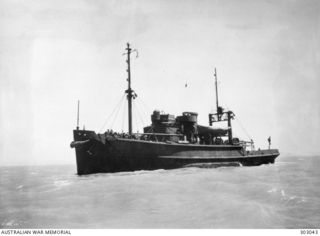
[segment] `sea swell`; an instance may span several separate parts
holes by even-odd
[[[319,187],[320,176],[318,168],[320,164],[319,157],[292,157],[280,157],[275,164],[265,165],[254,167],[239,167],[199,168],[193,167],[171,170],[142,171],[115,173],[106,173],[83,176],[75,175],[75,166],[0,167],[0,228],[7,228],[319,228],[320,216],[320,192]]]

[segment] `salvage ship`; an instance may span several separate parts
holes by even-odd
[[[151,125],[144,127],[144,133],[132,133],[132,100],[137,96],[131,86],[130,56],[133,51],[128,42],[126,50],[127,59],[128,85],[128,89],[124,91],[127,95],[128,105],[128,133],[118,133],[108,130],[103,133],[97,133],[90,130],[79,130],[79,101],[78,106],[77,128],[73,131],[74,141],[71,142],[70,146],[75,149],[76,155],[77,171],[78,175],[82,175],[96,173],[164,169],[170,169],[186,167],[214,167],[222,165],[225,166],[254,166],[263,164],[274,163],[275,159],[279,154],[278,149],[270,149],[270,139],[269,142],[269,149],[261,150],[255,150],[252,140],[248,141],[244,141],[234,137],[232,133],[232,121],[235,116],[232,111],[223,109],[218,103],[217,73],[215,68],[216,108],[216,113],[209,113],[209,126],[200,125],[197,121],[197,112],[184,112],[180,115],[176,117],[170,114],[161,113],[155,110],[151,116]],[[224,122],[228,125],[226,129],[212,127],[213,123]],[[250,146],[251,150],[247,150]]]

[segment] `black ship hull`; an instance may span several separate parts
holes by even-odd
[[[275,158],[279,155],[278,149],[273,149],[254,151],[245,151],[241,145],[209,145],[159,142],[139,140],[124,138],[107,138],[106,136],[98,134],[92,131],[78,130],[74,130],[74,141],[71,145],[76,148],[77,172],[79,175],[96,173],[128,171],[166,169],[171,169],[192,166],[198,166],[202,167],[220,165],[241,165],[248,166],[274,163]]]

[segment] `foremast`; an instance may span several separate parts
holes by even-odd
[[[126,59],[127,64],[127,68],[128,78],[127,77],[128,85],[128,89],[124,91],[127,93],[128,105],[128,131],[129,135],[132,135],[132,98],[133,100],[136,96],[136,95],[133,89],[132,91],[131,84],[131,74],[130,61],[130,57],[132,50],[129,43],[127,43],[126,53],[127,55],[127,61]]]

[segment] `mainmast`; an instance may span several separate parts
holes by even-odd
[[[218,91],[217,76],[217,72],[215,67],[214,71],[215,83],[216,97],[216,108],[217,114],[219,109],[218,96]]]
[[[129,43],[127,43],[127,49],[126,47],[127,55],[127,60],[126,60],[128,68],[127,67],[128,79],[127,77],[128,85],[128,89],[124,91],[127,93],[128,105],[128,131],[131,136],[132,132],[132,98],[135,98],[134,90],[131,89],[131,78],[130,61],[130,55],[132,50]]]
[[[232,129],[231,120],[234,119],[234,113],[231,111],[224,111],[224,110],[220,105],[219,107],[218,96],[218,91],[217,72],[215,67],[214,72],[215,82],[216,100],[216,113],[213,114],[209,114],[209,125],[212,126],[212,124],[216,122],[227,121],[228,127],[228,140],[229,144],[231,144],[233,143],[232,138]]]
[[[216,99],[216,104],[217,120],[220,121],[221,121],[221,117],[223,114],[223,110],[224,110],[223,108],[219,106],[218,97],[218,86],[217,75],[217,71],[215,67],[214,71],[215,83]]]

